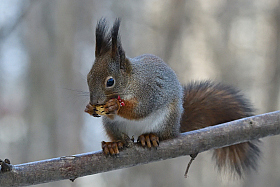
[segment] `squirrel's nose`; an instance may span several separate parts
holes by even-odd
[[[97,104],[105,104],[106,98],[105,97],[101,97],[97,99]]]
[[[96,98],[90,97],[90,104],[92,105],[94,105],[99,104],[97,105],[105,104],[106,97],[94,97]]]

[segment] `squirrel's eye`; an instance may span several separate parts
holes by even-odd
[[[109,88],[114,86],[115,82],[114,78],[112,77],[108,77],[106,83],[106,87]]]

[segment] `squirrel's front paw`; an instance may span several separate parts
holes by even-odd
[[[95,117],[101,117],[101,115],[110,115],[117,114],[118,110],[119,112],[120,107],[125,105],[123,100],[122,100],[119,95],[117,99],[110,99],[110,100],[105,103],[107,104],[99,105],[93,105],[89,103],[86,107],[84,111]]]
[[[90,103],[88,104],[87,105],[84,111],[95,117],[101,117],[101,115],[106,115],[105,108],[105,106],[103,105],[91,105]]]
[[[153,147],[151,146],[156,147],[160,146],[159,145],[159,138],[156,134],[152,133],[147,133],[149,134],[144,134],[139,136],[137,142],[139,142],[143,147],[147,146],[149,148]]]
[[[95,117],[100,117],[97,113],[98,109],[97,111],[96,106],[92,105],[90,103],[88,104],[87,105],[84,111],[85,112]]]
[[[89,104],[87,104],[85,109],[84,112],[89,113],[91,115],[95,114],[94,113],[94,109],[95,107],[93,105]]]
[[[121,105],[119,101],[116,99],[109,99],[111,100],[107,101],[104,107],[104,112],[105,110],[106,115],[115,114],[117,114],[118,110],[119,110]]]
[[[112,142],[108,142],[102,141],[102,148],[103,152],[105,155],[109,155],[109,154],[113,156],[114,155],[120,154],[119,153],[119,149],[122,149],[124,147],[124,143],[120,141]]]

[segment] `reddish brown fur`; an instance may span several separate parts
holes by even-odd
[[[141,116],[137,115],[134,111],[135,107],[136,108],[138,101],[134,98],[129,100],[124,100],[125,105],[121,107],[120,108],[118,112],[118,115],[124,118],[132,120],[136,120],[141,118]]]
[[[185,94],[183,106],[184,108],[184,112],[182,116],[181,125],[181,132],[184,132],[198,129],[230,121],[246,117],[248,116],[248,112],[243,107],[244,103],[239,103],[236,99],[237,96],[230,93],[230,90],[219,90],[219,86],[213,87],[201,87],[197,86],[196,88],[192,89],[185,89]]]
[[[235,90],[230,87],[219,84],[214,84],[210,82],[204,82],[191,84],[183,90],[185,94],[183,103],[184,111],[182,117],[180,131],[185,132],[219,124],[250,116],[252,115],[252,111],[248,105],[247,101]],[[260,152],[257,146],[252,141],[239,144],[214,150],[214,157],[219,170],[223,170],[228,167],[231,171],[235,171],[241,178],[245,170],[256,169],[256,161]]]

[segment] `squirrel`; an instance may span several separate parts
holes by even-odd
[[[133,58],[127,57],[122,47],[119,33],[120,19],[116,19],[109,33],[106,20],[103,18],[98,21],[96,29],[96,38],[95,61],[90,71],[87,76],[87,81],[90,94],[90,101],[84,111],[96,117],[104,113],[102,121],[107,134],[112,142],[102,142],[102,148],[105,155],[116,155],[124,146],[125,139],[124,134],[130,137],[138,137],[138,142],[144,147],[158,147],[160,141],[177,137],[181,133],[219,124],[254,115],[249,102],[234,88],[222,84],[209,81],[199,82],[193,82],[186,86],[181,85],[174,71],[160,58],[154,55],[146,54]],[[214,150],[213,157],[216,161],[216,165],[220,171],[230,171],[241,178],[247,171],[256,170],[258,157],[260,156],[260,150],[258,146],[258,140],[256,140],[225,147]]]

